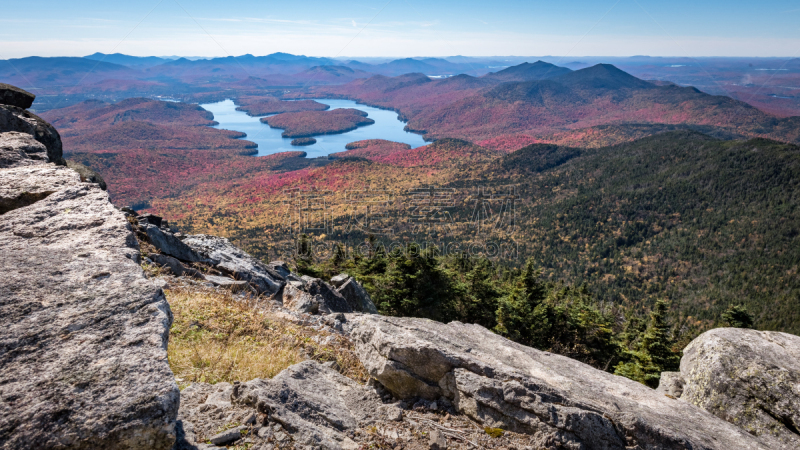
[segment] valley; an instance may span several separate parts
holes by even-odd
[[[8,2],[0,8],[0,426],[0,449],[73,450],[800,450],[800,36],[796,27],[800,9],[790,1],[742,2],[472,2],[405,0],[401,2],[111,2]]]
[[[797,332],[799,298],[795,254],[763,251],[767,241],[780,248],[792,248],[800,219],[794,216],[797,147],[800,137],[798,117],[776,115],[737,100],[669,83],[643,80],[606,63],[573,70],[541,61],[517,65],[493,73],[432,78],[420,73],[368,76],[291,89],[259,91],[248,78],[231,91],[196,92],[175,103],[141,99],[110,103],[91,101],[43,113],[63,130],[66,155],[103,173],[114,201],[170,217],[186,232],[223,235],[262,259],[289,259],[300,235],[309,236],[316,263],[325,264],[337,243],[353,251],[371,237],[387,249],[415,242],[434,248],[446,259],[468,249],[471,256],[514,266],[532,258],[549,281],[585,285],[597,301],[646,311],[660,297],[672,300],[674,318],[687,338],[715,325],[733,300],[748,307],[759,327]],[[295,137],[312,135],[316,142],[299,148],[290,144]]]

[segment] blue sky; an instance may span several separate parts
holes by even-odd
[[[149,55],[223,56],[249,53],[261,55],[278,51],[318,56],[446,56],[450,55],[599,56],[800,56],[800,1],[675,0],[531,1],[503,0],[485,1],[455,0],[255,1],[155,0],[128,2],[86,0],[6,2],[0,16],[0,59],[28,56],[81,56],[96,52]]]

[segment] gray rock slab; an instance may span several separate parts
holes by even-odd
[[[168,268],[171,273],[176,276],[186,276],[199,279],[205,279],[204,275],[199,271],[193,268],[184,266],[180,261],[175,258],[163,254],[151,253],[148,256],[151,261],[158,266]]]
[[[105,191],[80,181],[79,175],[68,168],[49,165],[0,169],[0,197],[18,197],[17,192],[49,193],[37,201],[0,214],[0,339],[0,446],[4,449],[169,449],[175,439],[175,420],[179,404],[179,392],[167,360],[167,339],[172,316],[162,291],[145,277],[137,262],[139,255],[137,242],[124,215],[112,206]]]
[[[319,309],[319,303],[314,296],[303,290],[301,282],[290,282],[284,286],[282,294],[282,303],[284,307],[292,311],[301,313],[316,314]]]
[[[313,361],[305,361],[286,369],[271,379],[257,379],[235,386],[232,398],[233,403],[254,407],[260,412],[269,414],[269,421],[279,422],[297,444],[313,448],[342,449],[348,444],[348,432],[386,418],[388,409],[396,407],[392,405],[384,405],[373,388],[363,386],[331,369]]]
[[[61,165],[67,165],[63,157],[62,142],[59,134],[55,128],[51,126],[48,122],[34,114],[24,109],[13,106],[5,105],[0,105],[0,132],[5,132],[12,131],[25,133],[32,136],[46,147],[49,161]]]
[[[342,295],[350,306],[353,311],[374,314],[378,314],[378,311],[369,295],[360,283],[357,282],[354,278],[350,277],[335,290]]]
[[[36,140],[29,134],[17,132],[0,133],[0,168],[7,168],[25,166],[36,165],[48,162],[47,153],[45,146]]]
[[[75,187],[76,180],[80,184],[79,176],[74,172],[68,169],[49,164],[39,164],[35,165],[2,169],[3,173],[0,185],[0,214],[5,214],[14,210],[32,205],[59,191]]]
[[[768,439],[773,448],[800,449],[800,368],[800,337],[786,333],[734,328],[718,328],[706,332],[694,339],[684,350],[679,369],[685,385],[680,399],[702,408],[719,417],[735,424],[750,433]]]
[[[282,261],[273,261],[266,264],[267,267],[273,271],[279,276],[282,281],[302,281],[300,277],[290,271],[290,269],[286,263]]]
[[[150,241],[159,251],[183,261],[190,262],[207,262],[208,258],[194,250],[182,241],[169,232],[165,231],[154,225],[148,223],[140,224]]]
[[[353,309],[345,298],[331,286],[320,279],[303,276],[305,283],[303,290],[313,296],[319,305],[319,312],[323,314],[340,313],[346,313],[353,312]]]
[[[204,275],[204,278],[209,281],[216,286],[218,286],[229,290],[232,292],[237,293],[243,291],[249,290],[249,285],[247,281],[241,281],[232,279],[227,277],[208,275]]]
[[[682,394],[684,385],[684,381],[680,373],[681,372],[662,372],[661,375],[659,385],[656,390],[656,391],[675,398],[680,398]]]
[[[351,278],[348,274],[344,273],[335,276],[330,279],[331,283],[335,288],[339,288],[340,287],[347,281]]]
[[[239,280],[247,281],[260,293],[273,294],[278,292],[283,285],[283,277],[276,271],[232,244],[225,238],[207,235],[190,235],[183,239],[183,242],[195,251],[208,256],[214,263],[215,268],[228,274]]]
[[[595,369],[572,359],[527,347],[501,337],[480,326],[455,322],[444,324],[425,319],[387,317],[363,314],[347,314],[347,326],[358,356],[370,374],[399,398],[422,397],[432,399],[443,396],[450,400],[458,410],[486,426],[531,434],[539,447],[548,448],[622,449],[629,448],[678,449],[765,449],[769,447],[756,437],[686,402],[669,398],[639,383]]]
[[[3,83],[0,83],[0,104],[18,107],[23,109],[27,109],[31,107],[35,99],[35,95],[25,90],[15,86]]]

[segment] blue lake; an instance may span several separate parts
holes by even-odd
[[[232,100],[199,105],[214,114],[214,118],[219,124],[215,128],[239,131],[247,134],[246,140],[254,142],[258,145],[257,157],[287,151],[305,151],[309,158],[328,155],[332,153],[345,151],[345,145],[351,142],[368,139],[382,139],[410,144],[413,149],[427,144],[420,135],[403,130],[405,125],[394,111],[380,109],[363,105],[350,100],[330,99],[315,99],[316,101],[330,106],[330,109],[354,108],[365,112],[376,122],[345,133],[314,136],[317,142],[308,146],[290,146],[291,138],[281,138],[282,129],[276,129],[260,122],[260,117],[253,117],[241,111],[235,110],[236,106]]]

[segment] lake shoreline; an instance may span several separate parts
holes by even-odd
[[[382,139],[407,144],[414,148],[429,144],[420,134],[406,130],[404,122],[396,111],[364,104],[348,99],[324,99],[317,98],[301,100],[313,100],[328,106],[325,111],[340,109],[356,109],[365,113],[369,119],[373,120],[374,124],[363,124],[329,133],[303,133],[302,137],[316,138],[314,143],[303,146],[310,159],[346,151],[345,146],[351,142],[373,139]],[[236,131],[248,135],[244,139],[254,142],[258,148],[252,156],[264,156],[289,151],[296,151],[297,146],[291,146],[291,141],[301,136],[282,137],[282,128],[272,127],[266,123],[262,123],[261,119],[278,115],[276,114],[254,116],[240,109],[233,99],[229,98],[218,102],[199,104],[202,108],[212,113],[217,124],[214,128]]]

